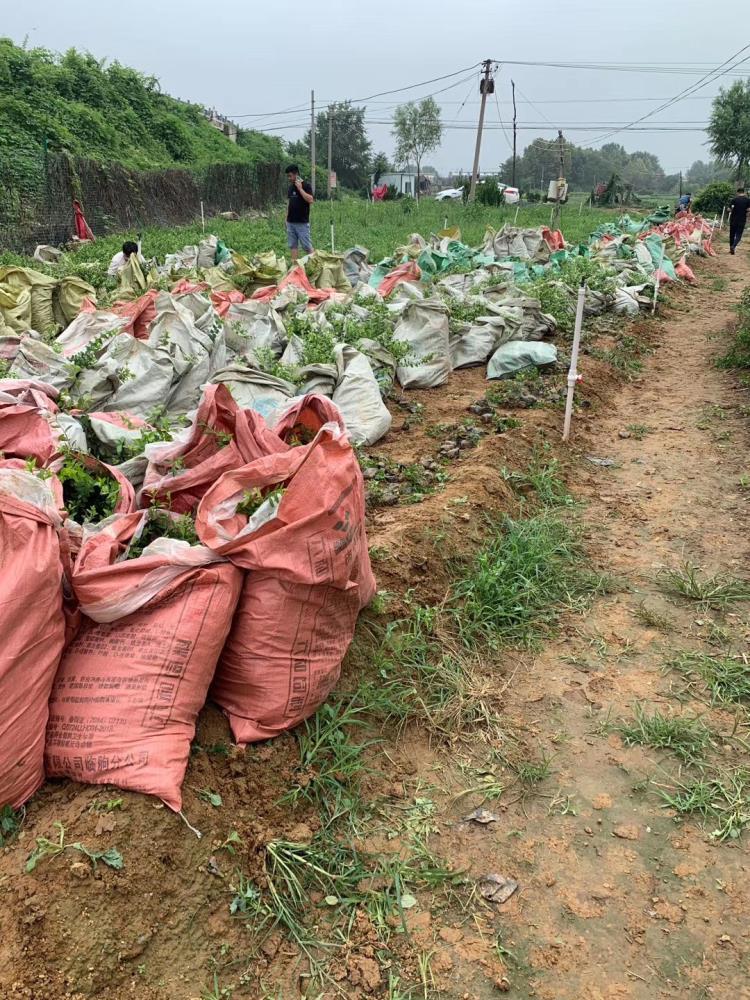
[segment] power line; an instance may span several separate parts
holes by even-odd
[[[684,98],[693,94],[698,90],[719,78],[748,60],[750,55],[735,63],[727,70],[720,72],[726,66],[748,49],[750,48],[750,43],[748,43],[714,69],[703,76],[693,84],[681,91],[671,99],[663,103],[654,109],[622,128],[617,129],[593,140],[589,145],[607,139],[621,131],[628,130],[677,103]]]
[[[481,63],[476,63],[457,71],[414,84],[379,92],[363,98],[353,99],[345,99],[352,104],[364,103],[376,98],[415,89],[458,76],[475,70]],[[232,119],[251,117],[267,118],[274,115],[287,113],[284,110],[264,113],[248,113],[227,115]],[[322,103],[341,103],[341,100],[326,100]],[[305,108],[307,105],[300,106]]]
[[[475,71],[470,74],[452,83],[445,87],[427,94],[419,95],[418,99],[423,100],[429,97],[434,97],[460,86],[469,81],[475,81],[476,77]],[[274,122],[270,128],[266,128],[265,121],[253,123],[252,127],[260,131],[272,131],[276,128]],[[399,104],[387,102],[387,106],[379,109],[380,113],[386,113],[395,109]],[[328,102],[321,100],[321,104],[327,104],[343,103],[334,101]],[[297,127],[296,124],[289,123],[289,128]],[[288,113],[292,117],[296,119],[299,115]],[[303,109],[307,108],[306,104]]]
[[[505,128],[500,110],[500,106],[496,88],[493,94],[495,100],[498,116],[506,142],[512,153],[513,145]],[[497,76],[501,75],[499,70]]]
[[[517,90],[525,100],[528,103],[536,110],[539,115],[551,125],[553,124],[549,118],[545,114],[539,110],[531,100],[526,97],[521,88],[517,86]]]
[[[580,98],[558,99],[538,99],[533,101],[529,99],[518,103],[528,103],[534,105],[560,104],[613,103],[656,103],[672,99],[663,97],[613,97],[609,98]],[[685,100],[706,101],[714,100],[714,96],[702,95],[698,97],[686,97]],[[461,104],[465,102],[453,101],[444,101],[440,103],[447,105],[454,104]],[[372,104],[389,104],[392,102],[382,101],[384,102],[373,101]],[[507,101],[500,101],[502,105],[510,106],[511,102]]]
[[[650,126],[630,127],[627,131],[638,132],[671,132],[675,131],[696,132],[705,132],[708,123],[656,123]],[[309,118],[305,118],[296,122],[257,130],[269,134],[310,128]],[[617,123],[572,123],[560,123],[560,126],[572,131],[599,131],[603,128],[612,128]],[[556,131],[558,126],[534,122],[527,124],[517,124],[518,130],[531,132]],[[464,122],[445,120],[442,123],[444,130],[474,130],[475,126]],[[364,124],[370,126],[392,126],[395,119],[365,119]],[[489,122],[484,125],[485,129],[505,131],[507,139],[507,128],[502,120],[498,119],[496,123]],[[624,127],[616,130],[623,131]]]
[[[504,65],[512,65],[584,70],[604,72],[617,72],[650,73],[674,75],[692,75],[701,72],[712,63],[693,64],[677,63],[672,64],[664,63],[607,63],[585,62],[543,61],[525,61],[501,59],[497,61]]]

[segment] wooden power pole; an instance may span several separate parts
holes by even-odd
[[[330,200],[332,196],[332,130],[333,116],[332,105],[329,105],[328,110],[328,155],[327,159],[328,167],[327,192],[328,199]]]
[[[515,92],[515,85],[513,80],[511,80],[512,92],[513,114],[513,142],[512,165],[512,186],[516,188],[516,172],[517,150],[517,118]]]
[[[480,82],[481,99],[474,160],[468,202],[474,202],[479,170],[479,165],[485,110],[487,95],[494,92],[494,82],[491,77],[492,65],[492,60],[484,60],[483,65],[483,76]]]
[[[556,202],[554,214],[554,224],[556,228],[559,226],[561,211],[562,184],[564,179],[564,155],[565,149],[563,131],[558,129],[559,157],[560,157],[556,196]]]
[[[310,182],[313,195],[315,194],[316,185],[315,181],[316,169],[316,132],[315,109],[315,104],[314,89],[311,92],[311,137],[310,141],[311,149],[311,177]]]

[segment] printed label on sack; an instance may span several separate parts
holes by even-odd
[[[57,749],[85,750],[133,725],[132,712],[140,714],[140,727],[149,730],[162,730],[168,725],[184,677],[210,606],[211,588],[198,586],[192,580],[166,598],[178,613],[173,616],[164,614],[163,602],[157,603],[121,621],[109,624],[91,623],[84,626],[66,654],[53,690],[47,742]],[[80,714],[75,714],[75,706],[80,706]],[[98,707],[97,714],[90,713],[93,707]]]
[[[300,716],[308,705],[317,705],[325,699],[334,686],[339,676],[341,660],[348,644],[347,640],[342,650],[342,637],[351,632],[353,617],[352,598],[336,588],[325,588],[324,594],[315,601],[302,601],[298,603],[299,613],[294,640],[292,645],[289,682],[290,686],[284,715],[288,718]]]
[[[353,579],[351,569],[355,564],[359,551],[359,546],[363,533],[364,512],[359,509],[357,483],[356,477],[340,494],[326,512],[334,521],[327,529],[311,536],[307,541],[309,562],[313,580],[318,583],[324,583],[343,576],[342,571],[337,572],[335,567],[343,562],[343,568],[350,571],[345,574],[347,579]]]

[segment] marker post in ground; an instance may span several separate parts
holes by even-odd
[[[570,366],[567,379],[567,395],[564,419],[563,438],[564,443],[568,441],[570,433],[575,387],[579,379],[577,368],[584,310],[586,285],[582,284],[579,288],[576,310],[574,332]]]
[[[662,242],[660,257],[655,279],[654,294],[652,308],[652,315],[655,314],[657,303],[660,284],[660,280],[664,258],[664,243]]]

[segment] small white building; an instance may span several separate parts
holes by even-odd
[[[407,170],[381,173],[377,182],[377,186],[386,185],[395,187],[399,194],[415,197],[417,190],[417,174],[415,169],[405,169]],[[426,174],[421,172],[420,177],[422,195],[428,194],[431,187],[431,178]],[[371,187],[375,185],[374,174],[371,178]]]
[[[389,172],[381,173],[377,182],[377,186],[385,185],[395,187],[399,194],[415,196],[417,188],[417,177],[416,172],[409,171],[397,172]],[[374,186],[374,174],[371,180],[371,186]]]

